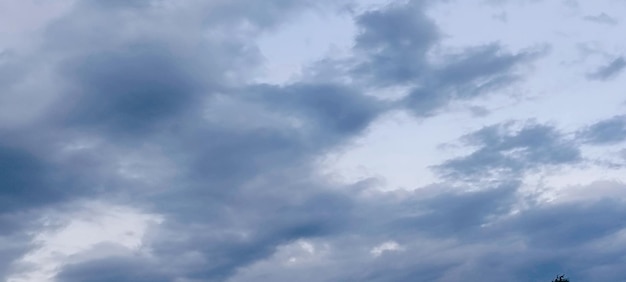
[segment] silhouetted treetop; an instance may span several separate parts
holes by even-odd
[[[564,275],[558,275],[556,279],[552,280],[552,282],[569,282],[569,279],[564,277]]]

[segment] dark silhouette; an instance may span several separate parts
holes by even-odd
[[[558,275],[557,278],[552,281],[553,282],[569,282],[569,279],[564,277],[564,275]]]

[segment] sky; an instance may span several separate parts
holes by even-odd
[[[548,281],[563,273],[573,281],[623,280],[626,275],[626,40],[626,2],[619,0],[262,0],[140,0],[82,1],[0,0],[0,280],[10,282],[65,282],[436,281]]]

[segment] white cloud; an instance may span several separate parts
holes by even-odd
[[[376,257],[380,256],[386,252],[389,252],[402,251],[403,249],[397,242],[393,241],[387,241],[371,249],[370,253],[374,256]]]
[[[142,240],[145,233],[150,226],[162,222],[160,216],[143,213],[131,207],[116,206],[100,202],[83,203],[81,208],[54,220],[69,221],[65,226],[49,231],[44,231],[36,236],[34,240],[39,247],[26,254],[18,263],[26,265],[33,270],[25,273],[20,273],[8,279],[9,282],[38,282],[53,281],[54,277],[62,266],[75,260],[75,256],[103,243],[110,243],[128,248],[137,252],[147,252],[142,249]],[[120,250],[113,247],[103,249],[92,255],[104,257],[117,254]]]

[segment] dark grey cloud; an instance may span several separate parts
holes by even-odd
[[[38,208],[56,203],[65,198],[64,192],[53,185],[54,176],[46,161],[39,158],[37,154],[12,142],[9,138],[4,138],[0,144],[0,257],[0,277],[5,277],[16,270],[15,259],[21,256],[33,247],[31,243],[33,236],[29,233],[36,230],[38,214],[34,211]],[[49,189],[47,185],[55,188]]]
[[[620,22],[614,18],[610,16],[605,13],[600,13],[600,14],[592,16],[586,16],[582,19],[593,22],[601,24],[614,25],[616,25]]]
[[[62,191],[57,191],[45,188],[46,185],[52,185],[52,183],[47,183],[52,176],[48,165],[33,155],[18,148],[4,147],[0,149],[0,181],[3,185],[3,193],[0,198],[1,213],[9,212],[13,212],[22,208],[26,205],[38,206],[45,203],[57,201],[62,195]]]
[[[522,176],[526,171],[540,168],[541,166],[550,165],[572,164],[582,160],[580,151],[575,141],[566,139],[556,128],[550,126],[537,124],[528,124],[517,130],[512,129],[513,124],[507,123],[485,127],[462,138],[469,145],[478,147],[473,152],[466,156],[449,160],[435,168],[445,176],[454,179],[477,179],[497,177],[509,178]]]
[[[582,140],[585,143],[597,145],[618,143],[626,140],[626,116],[619,115],[608,119],[600,121],[581,130],[577,134],[578,138]]]
[[[626,66],[626,60],[621,56],[612,61],[608,65],[600,67],[596,70],[592,72],[587,75],[588,78],[594,80],[606,80],[614,77],[620,74]]]
[[[69,154],[61,157],[58,151],[62,145],[54,134],[48,136],[49,132],[30,132],[34,128],[26,128],[28,133],[17,131],[2,131],[6,136],[0,143],[0,181],[2,187],[0,215],[9,215],[14,214],[23,216],[34,212],[69,200],[98,194],[97,189],[91,186],[98,182],[102,172],[108,169],[102,162],[102,158],[90,155],[80,156]],[[0,233],[12,230],[6,226]],[[85,176],[86,172],[93,173],[89,176]],[[30,225],[26,223],[18,225]],[[43,140],[36,139],[38,137]]]
[[[140,44],[136,46],[128,46],[126,50],[118,50],[76,58],[65,64],[69,77],[77,82],[76,89],[77,94],[63,104],[68,108],[67,122],[93,129],[98,128],[119,133],[139,134],[161,124],[198,104],[197,93],[201,91],[200,84],[191,70],[183,68],[189,64],[178,59],[168,50],[157,44]]]

